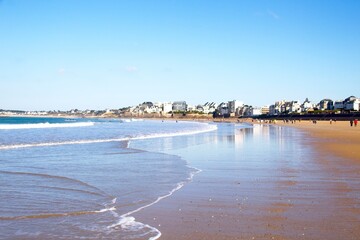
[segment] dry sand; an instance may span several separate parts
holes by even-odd
[[[352,161],[356,164],[360,164],[360,126],[354,127],[356,126],[351,127],[349,121],[339,121],[330,123],[329,121],[319,121],[315,124],[312,123],[312,121],[297,121],[293,124],[289,123],[278,122],[279,125],[286,126],[296,127],[305,131],[315,138],[314,142],[319,151],[333,154],[339,157],[345,158]]]
[[[244,169],[233,164],[233,159],[222,159],[222,167],[206,169],[195,177],[193,182],[189,183],[182,189],[173,195],[139,214],[136,218],[160,229],[163,235],[160,239],[207,239],[211,240],[220,239],[325,239],[329,240],[346,239],[360,239],[360,126],[350,127],[349,122],[319,122],[315,125],[310,122],[276,123],[280,127],[296,127],[305,133],[303,141],[304,149],[309,148],[314,149],[312,159],[304,159],[297,164],[286,160],[281,160],[280,165]],[[254,158],[253,166],[261,166],[261,160]]]

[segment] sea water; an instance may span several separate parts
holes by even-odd
[[[185,141],[175,141],[179,136],[202,133],[217,130],[215,125],[201,123],[166,121],[106,119],[26,118],[0,118],[0,239],[158,239],[162,234],[157,228],[146,223],[138,222],[133,215],[171,195],[189,181],[198,170],[189,166],[185,160],[178,156],[164,153],[158,149],[164,149],[163,142],[172,143],[176,142],[183,145],[192,144]],[[146,146],[142,147],[141,142],[146,138]],[[171,148],[177,147],[171,144],[164,147]],[[157,141],[160,139],[167,139],[167,141]]]

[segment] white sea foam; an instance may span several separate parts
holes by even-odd
[[[213,131],[217,130],[217,126],[208,124],[208,128],[206,129],[197,130],[193,131],[187,131],[171,133],[162,133],[149,135],[145,136],[141,136],[130,139],[132,140],[138,140],[147,139],[158,138],[169,137],[180,136],[197,134],[202,133]]]
[[[185,184],[185,183],[190,182],[192,181],[194,176],[199,173],[201,172],[201,170],[193,167],[187,167],[194,169],[195,171],[191,173],[187,180],[182,182],[178,183],[174,189],[173,189],[167,194],[159,197],[154,201],[148,204],[131,211],[120,216],[120,220],[116,223],[107,227],[110,229],[116,228],[120,226],[123,229],[131,230],[133,231],[137,231],[143,229],[149,229],[151,230],[147,233],[152,233],[156,234],[156,235],[149,238],[149,240],[156,240],[160,238],[162,234],[161,231],[154,227],[144,223],[138,222],[136,220],[132,215],[161,201],[161,200],[171,196],[172,195],[177,191],[181,189]]]
[[[112,208],[106,208],[96,211],[93,212],[95,213],[101,213],[110,211],[114,211],[117,209],[114,207],[110,207]]]
[[[122,122],[126,122],[127,123],[132,122],[136,122],[145,121],[142,119],[130,118],[132,119],[121,119]]]
[[[46,123],[26,124],[0,124],[0,129],[6,130],[9,129],[29,129],[48,128],[60,128],[79,127],[85,127],[92,126],[95,124],[92,122],[77,122],[75,123]]]
[[[0,150],[14,149],[19,148],[39,147],[54,146],[64,145],[81,144],[100,143],[110,142],[123,141],[129,140],[129,138],[120,138],[118,139],[107,139],[87,140],[72,141],[56,142],[36,143],[26,144],[6,145],[0,145]]]
[[[24,144],[4,145],[0,145],[0,150],[14,149],[21,148],[37,147],[56,146],[62,145],[83,144],[99,143],[114,142],[127,141],[134,140],[138,140],[158,138],[169,137],[182,136],[187,135],[198,134],[213,131],[217,129],[217,125],[211,125],[209,124],[207,129],[198,130],[194,131],[188,131],[168,133],[158,133],[147,135],[131,137],[118,138],[102,139],[77,140],[72,141],[54,142],[34,143]],[[128,146],[129,148],[129,142],[128,144],[127,148]],[[71,123],[71,125],[73,124],[75,123]]]

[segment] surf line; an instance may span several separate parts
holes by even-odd
[[[49,128],[61,128],[80,127],[84,127],[93,126],[94,124],[94,122],[86,122],[66,123],[51,123],[45,122],[47,123],[39,123],[19,124],[0,124],[0,129],[3,130],[7,130],[26,129],[30,129]]]
[[[156,204],[162,200],[171,196],[177,191],[181,189],[186,183],[189,183],[193,181],[194,176],[202,171],[202,170],[198,169],[194,167],[187,166],[188,168],[192,168],[196,171],[192,173],[191,172],[189,177],[184,181],[178,183],[174,189],[173,189],[167,194],[159,197],[153,202],[138,208],[134,210],[119,216],[121,220],[114,224],[107,227],[108,229],[115,228],[119,226],[123,229],[128,229],[132,227],[139,228],[139,224],[141,227],[141,229],[148,228],[150,229],[150,232],[155,232],[157,236],[150,237],[149,240],[156,240],[160,238],[162,234],[158,229],[147,224],[135,221],[135,217],[132,217],[131,215]],[[112,212],[118,216],[116,212],[114,211],[110,211]]]
[[[35,143],[28,143],[12,145],[0,145],[0,150],[4,150],[21,148],[40,147],[44,147],[64,145],[81,144],[103,143],[110,142],[117,142],[135,140],[153,139],[157,138],[172,137],[190,135],[203,133],[217,130],[217,127],[215,125],[211,125],[212,127],[208,129],[195,131],[178,132],[172,133],[163,133],[144,136],[126,137],[122,138],[108,139],[104,139],[82,140],[71,141],[57,142]],[[128,149],[130,143],[128,143]]]

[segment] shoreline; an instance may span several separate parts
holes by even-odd
[[[353,239],[360,239],[360,200],[358,196],[360,189],[360,126],[350,127],[349,122],[318,121],[316,125],[309,121],[266,123],[249,119],[242,121],[236,119],[218,119],[219,121],[200,120],[189,118],[141,118],[146,120],[169,121],[189,121],[215,123],[221,130],[214,133],[207,133],[206,143],[190,145],[183,149],[174,149],[170,154],[177,155],[187,161],[190,167],[202,170],[179,190],[172,192],[170,197],[133,214],[137,221],[159,229],[162,235],[161,239],[197,240],[202,239],[212,240],[231,239],[278,239],[282,240],[295,239],[323,239],[336,240],[340,238]],[[273,153],[267,155],[263,152],[278,146],[279,148],[294,147],[289,156],[281,148],[278,156]],[[236,128],[237,123],[253,124],[251,128]],[[248,147],[254,148],[255,152],[247,151]],[[264,155],[257,156],[256,149]],[[189,139],[195,139],[199,136],[189,136]],[[299,144],[292,146],[293,140]]]
[[[207,162],[203,167],[195,166],[203,171],[196,175],[192,182],[188,183],[171,197],[135,215],[136,219],[158,228],[162,233],[162,239],[196,240],[201,239],[217,240],[222,239],[278,239],[282,240],[299,239],[326,239],[335,240],[340,238],[353,239],[360,239],[360,204],[357,194],[360,190],[360,168],[359,149],[353,149],[360,143],[360,127],[350,127],[348,122],[339,122],[331,124],[327,121],[319,122],[315,125],[310,122],[265,124],[246,121],[253,124],[255,128],[261,130],[275,128],[282,132],[281,128],[295,128],[302,133],[304,139],[300,139],[304,149],[314,149],[310,159],[298,159],[304,163],[286,164],[277,168],[264,169],[252,168],[240,170],[239,176],[233,175],[232,170],[233,159],[227,157],[221,168],[209,167]],[[240,177],[254,171],[260,171],[252,178]],[[215,178],[211,175],[214,170],[219,175]],[[190,159],[189,165],[194,166],[194,159]],[[273,177],[260,180],[269,174]],[[344,140],[352,138],[355,142]]]
[[[201,117],[187,116],[163,117],[137,117],[133,116],[129,117],[109,116],[84,116],[64,115],[60,116],[48,115],[22,115],[10,116],[0,115],[0,117],[28,117],[51,118],[82,118],[91,119],[95,118],[106,119],[139,119],[165,121],[188,121],[212,123],[235,123],[258,124],[268,124],[286,127],[293,127],[306,132],[314,138],[320,141],[314,141],[314,146],[321,152],[330,152],[336,155],[336,156],[345,158],[355,163],[360,163],[360,138],[360,125],[356,127],[354,126],[351,127],[349,121],[345,120],[337,121],[321,120],[314,124],[309,120],[305,120],[301,121],[297,120],[287,122],[279,120],[275,123],[262,120],[247,118],[240,119],[236,117],[224,118]]]

